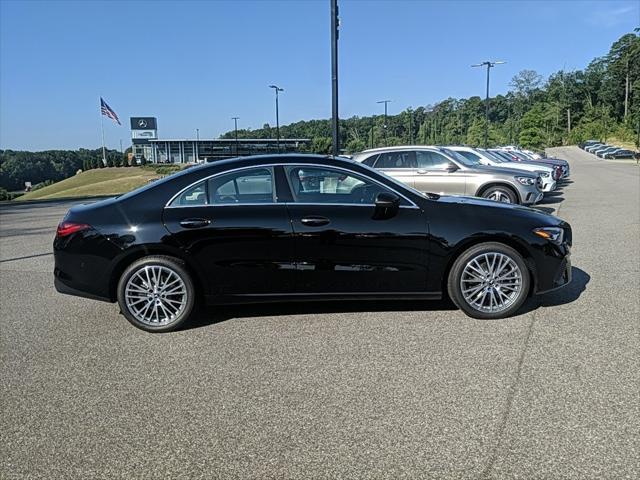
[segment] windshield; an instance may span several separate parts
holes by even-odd
[[[509,154],[505,152],[497,150],[495,150],[491,152],[505,160],[505,162],[509,162],[513,161]]]
[[[451,158],[464,165],[468,167],[475,167],[480,162],[474,162],[455,151],[445,148],[440,148],[440,150]]]
[[[498,155],[494,154],[495,153],[488,150],[483,149],[479,149],[480,152],[490,159],[500,163],[502,163],[506,162],[506,160]]]

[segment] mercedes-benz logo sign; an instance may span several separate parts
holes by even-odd
[[[147,127],[147,123],[146,120],[142,119],[141,118],[138,122],[138,126],[142,128],[146,128]]]

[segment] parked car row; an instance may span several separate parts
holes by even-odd
[[[578,145],[579,147],[586,151],[604,159],[636,159],[640,158],[640,153],[620,147],[612,146],[596,140],[589,140]]]
[[[424,146],[416,145],[387,147],[366,150],[353,156],[353,160],[363,163],[403,182],[421,192],[452,195],[476,196],[506,203],[526,205],[534,205],[542,199],[545,193],[554,191],[562,180],[567,178],[570,172],[568,163],[564,160],[547,158],[512,147],[485,149],[462,146]]]

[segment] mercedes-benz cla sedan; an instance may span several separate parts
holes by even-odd
[[[570,249],[573,234],[567,222],[533,209],[476,198],[423,194],[363,164],[345,159],[311,155],[253,156],[221,161],[188,169],[116,198],[73,207],[59,224],[54,242],[55,286],[59,292],[118,303],[122,313],[135,327],[156,332],[172,330],[185,323],[199,303],[213,305],[252,302],[353,299],[439,299],[447,295],[468,315],[485,320],[514,315],[528,296],[561,287],[571,280]]]

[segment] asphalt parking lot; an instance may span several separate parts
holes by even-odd
[[[640,466],[640,170],[634,165],[601,161],[573,146],[551,151],[572,164],[571,180],[538,207],[572,223],[574,280],[568,288],[530,300],[519,317],[496,321],[471,320],[445,303],[411,302],[303,304],[233,307],[204,312],[188,330],[154,336],[131,327],[113,305],[57,294],[53,288],[51,244],[56,226],[71,202],[0,207],[0,355],[1,361],[0,478],[182,478],[639,478]]]

